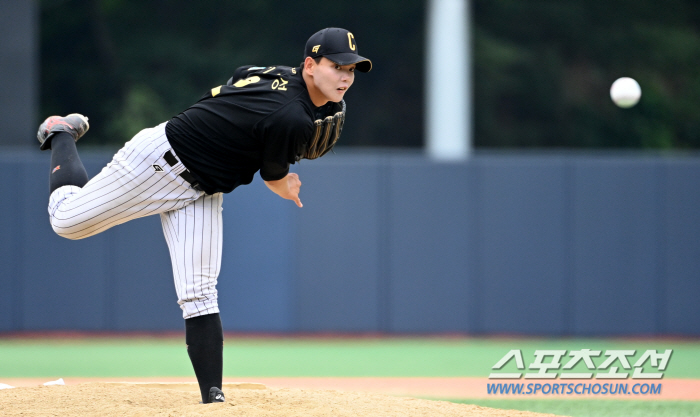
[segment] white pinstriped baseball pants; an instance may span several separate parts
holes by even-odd
[[[53,230],[59,235],[71,239],[82,239],[99,233],[130,220],[150,215],[159,214],[170,253],[178,301],[185,319],[219,312],[216,286],[221,264],[222,242],[222,193],[210,195],[194,189],[179,174],[186,169],[180,161],[171,167],[163,157],[169,151],[175,154],[167,140],[164,123],[153,128],[142,130],[117,153],[109,164],[83,187],[71,186],[60,187],[51,194],[48,209]]]

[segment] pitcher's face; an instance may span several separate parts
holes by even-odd
[[[328,101],[339,102],[343,99],[344,95],[353,83],[355,74],[355,64],[345,65],[340,65],[324,57],[322,57],[319,63],[314,65],[312,70],[313,82],[315,87]]]

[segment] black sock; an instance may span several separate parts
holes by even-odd
[[[50,193],[62,186],[71,185],[82,187],[88,182],[88,175],[78,155],[76,144],[74,139],[69,133],[63,132],[57,132],[51,138],[51,166],[50,179],[49,183],[50,187]]]
[[[209,391],[212,386],[221,389],[222,385],[223,361],[223,332],[219,313],[195,317],[185,320],[186,340],[188,353],[199,385],[203,403],[209,403]]]

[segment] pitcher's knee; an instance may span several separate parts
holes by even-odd
[[[78,240],[83,238],[84,237],[78,235],[72,234],[64,229],[61,229],[53,225],[53,229],[56,234],[61,237],[72,240]]]
[[[73,240],[81,239],[90,235],[90,233],[84,233],[85,228],[89,226],[90,218],[78,214],[71,211],[71,203],[76,195],[81,191],[80,187],[68,185],[56,189],[50,194],[48,209],[52,228],[56,234],[62,237]]]
[[[66,221],[53,218],[51,221],[51,225],[53,230],[58,236],[72,240],[77,240],[85,238],[91,235],[83,230],[79,230],[79,226],[73,222]]]

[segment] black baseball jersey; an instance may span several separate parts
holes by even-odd
[[[212,88],[195,104],[169,121],[165,127],[168,140],[178,156],[207,193],[230,192],[240,185],[249,184],[258,170],[265,181],[277,180],[285,177],[289,171],[289,165],[299,160],[314,130],[314,120],[333,114],[338,109],[335,102],[316,108],[310,98],[300,68],[277,66],[265,67],[245,66],[237,69],[227,84]]]

